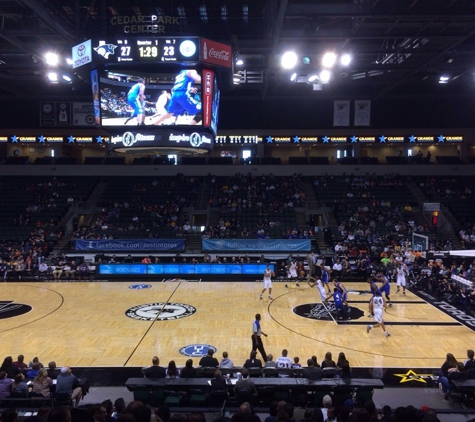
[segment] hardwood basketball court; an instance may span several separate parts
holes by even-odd
[[[23,354],[28,361],[37,356],[45,364],[54,359],[58,365],[83,366],[149,366],[154,355],[159,356],[164,367],[172,359],[182,366],[188,358],[179,353],[182,347],[195,344],[207,344],[217,348],[216,357],[220,360],[222,352],[226,350],[235,365],[242,365],[248,357],[251,346],[251,328],[256,312],[262,315],[262,330],[270,336],[262,338],[267,352],[279,357],[283,348],[288,349],[290,357],[298,356],[305,367],[307,358],[315,354],[320,362],[327,351],[331,351],[335,360],[341,350],[345,353],[352,367],[409,367],[426,368],[441,367],[447,352],[451,352],[460,360],[464,360],[467,349],[475,346],[475,332],[468,328],[411,292],[395,294],[395,285],[391,284],[393,306],[385,311],[384,315],[391,337],[387,339],[379,327],[366,334],[366,325],[373,320],[367,317],[369,295],[367,283],[346,283],[353,317],[351,321],[339,321],[328,315],[318,300],[317,291],[302,283],[299,288],[292,282],[286,290],[283,283],[274,283],[273,300],[267,299],[267,293],[259,300],[262,282],[114,282],[2,283],[0,287],[0,346],[3,356]],[[293,311],[298,306],[300,310],[301,316]]]

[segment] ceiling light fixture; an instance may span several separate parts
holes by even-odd
[[[297,56],[295,52],[290,51],[283,54],[281,60],[281,64],[284,69],[291,69],[296,66],[297,62]]]

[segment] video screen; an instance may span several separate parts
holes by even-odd
[[[103,73],[100,79],[100,103],[102,126],[140,126],[203,125],[202,94],[202,76],[199,70],[174,68],[173,70],[150,73],[145,73],[133,70],[110,70]],[[213,105],[219,103],[219,96],[215,101],[213,98]],[[217,108],[214,119],[217,125]]]
[[[218,82],[216,77],[215,75],[214,82],[214,86],[213,97],[211,115],[211,123],[210,125],[211,129],[215,135],[217,134],[218,124],[219,109],[220,97],[220,91],[218,86]]]

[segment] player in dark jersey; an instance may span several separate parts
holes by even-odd
[[[333,298],[335,308],[337,312],[338,319],[341,320],[345,317],[343,316],[348,316],[347,312],[345,312],[345,306],[344,306],[342,294],[340,293],[339,289],[335,287],[333,293],[331,297]],[[327,305],[330,298],[326,298],[323,304]]]
[[[392,308],[392,304],[390,298],[390,286],[388,278],[380,271],[377,275],[377,280],[382,283],[381,284],[380,291],[385,294],[386,302],[387,300],[387,306]]]
[[[345,310],[349,317],[351,311],[348,302],[348,292],[345,286],[335,278],[332,281],[334,288],[338,289],[338,290],[341,294],[343,303]]]
[[[321,266],[321,274],[320,278],[322,282],[323,286],[325,286],[327,289],[329,294],[331,295],[332,293],[330,286],[329,287],[330,276],[329,272],[328,272],[323,264]]]

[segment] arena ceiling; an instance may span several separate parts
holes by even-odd
[[[92,37],[122,34],[124,27],[117,24],[117,17],[168,16],[176,18],[159,35],[197,35],[233,44],[236,59],[242,59],[245,64],[234,69],[239,85],[230,83],[223,95],[224,100],[249,98],[262,99],[289,97],[311,97],[356,99],[401,98],[436,98],[472,95],[474,89],[475,55],[475,0],[177,0],[135,0],[0,0],[0,98],[14,98],[71,97],[86,98],[90,92],[88,79],[80,69],[74,77],[72,85],[52,87],[45,80],[46,67],[42,54],[49,48],[68,55],[72,46]],[[308,75],[321,70],[321,57],[325,51],[351,54],[353,59],[348,67],[335,67],[329,84],[307,83]],[[283,70],[280,65],[282,53],[294,49],[299,57],[296,80],[291,83],[290,76],[294,71]],[[442,84],[440,77],[448,78]]]

